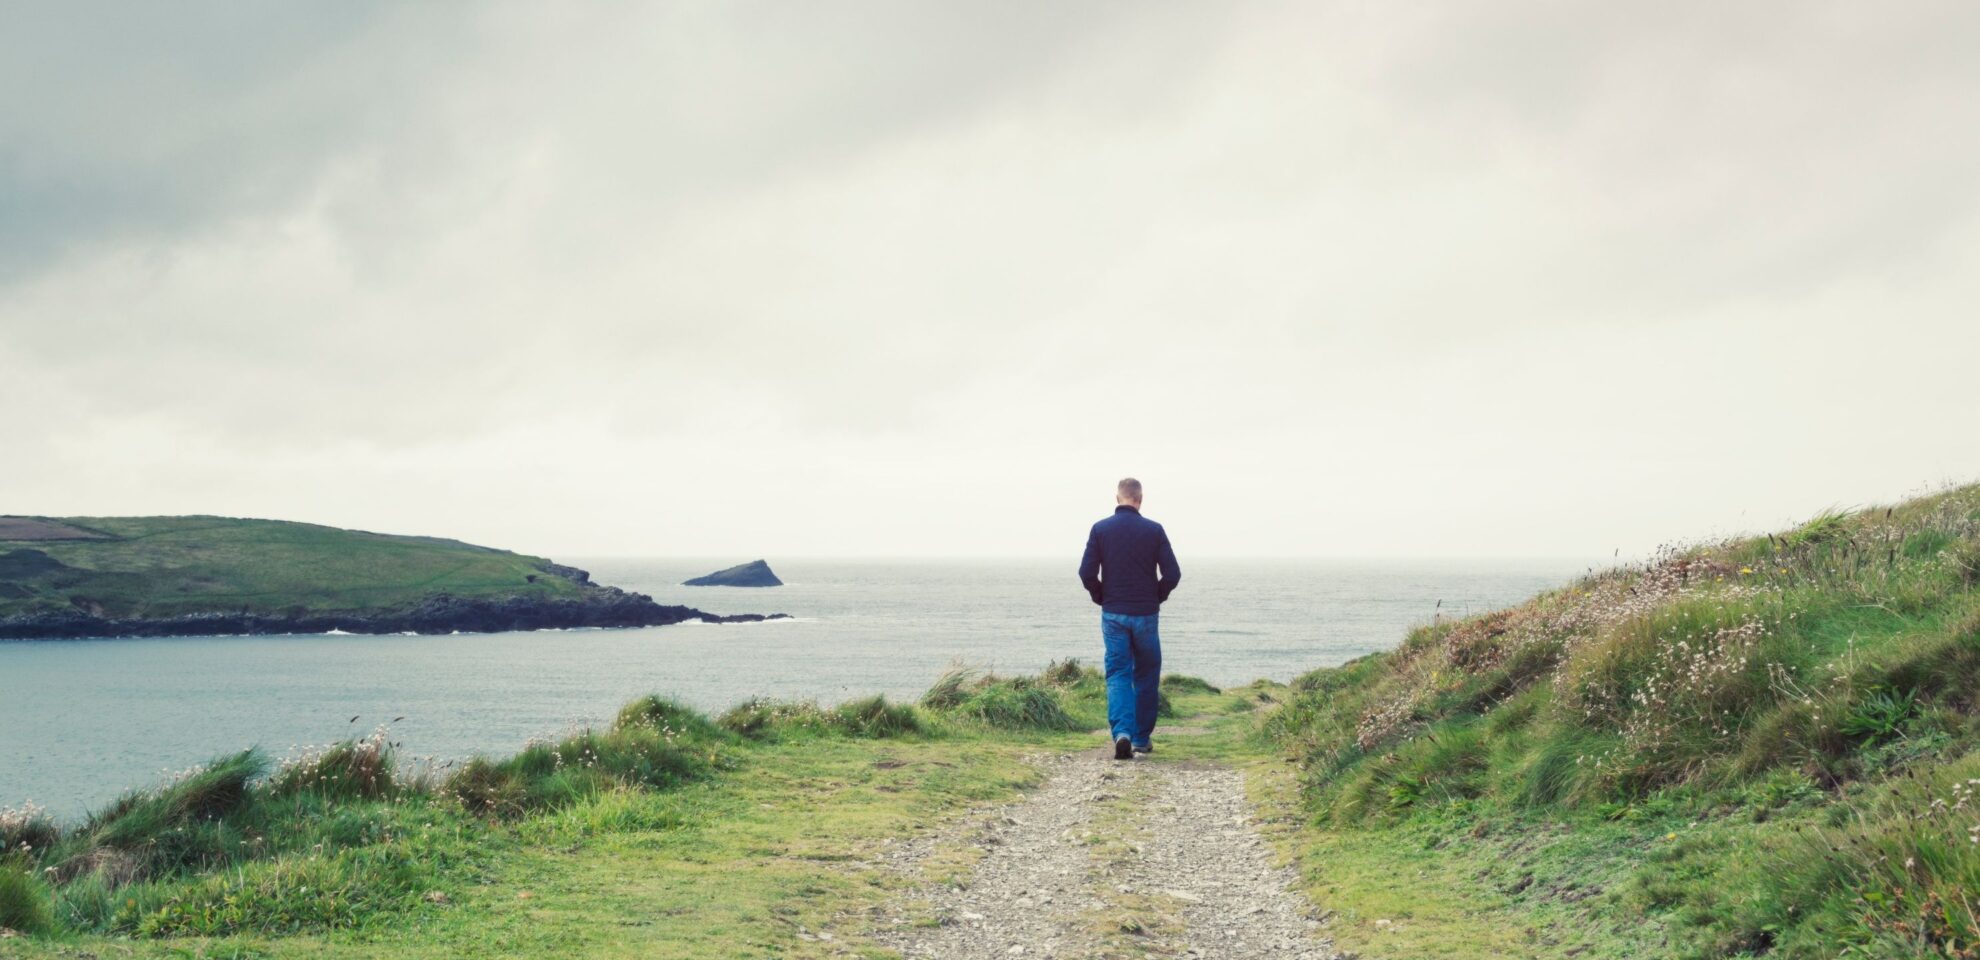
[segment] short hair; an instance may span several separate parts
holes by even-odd
[[[1117,485],[1117,496],[1131,501],[1138,504],[1143,500],[1142,486],[1141,482],[1135,478],[1129,477],[1119,481]]]

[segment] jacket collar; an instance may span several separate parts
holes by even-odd
[[[1137,515],[1139,514],[1139,508],[1135,506],[1127,504],[1120,504],[1116,506],[1115,513],[1117,516],[1123,512],[1131,512]]]

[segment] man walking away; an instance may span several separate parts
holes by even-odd
[[[1129,760],[1135,752],[1149,753],[1158,710],[1161,657],[1158,628],[1159,608],[1180,581],[1180,570],[1163,526],[1141,516],[1142,484],[1129,477],[1118,482],[1115,514],[1092,525],[1079,571],[1080,579],[1094,602],[1101,605],[1108,714],[1116,760]]]

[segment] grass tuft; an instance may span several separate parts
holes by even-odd
[[[60,828],[44,809],[31,804],[20,808],[0,808],[0,860],[11,854],[32,857],[53,847],[61,838]]]
[[[657,695],[649,695],[627,703],[617,715],[612,729],[620,731],[642,727],[668,734],[715,740],[722,739],[718,726],[702,714],[671,699]]]
[[[953,711],[956,715],[978,721],[988,726],[1008,730],[1067,731],[1079,729],[1083,726],[1069,714],[1055,693],[1045,687],[1010,680],[990,683],[976,690]]]
[[[1219,694],[1221,690],[1202,679],[1191,676],[1171,673],[1161,677],[1161,688],[1163,692],[1179,695]]]
[[[273,776],[268,786],[268,795],[280,798],[309,793],[339,800],[376,800],[392,796],[397,786],[394,749],[381,730],[368,738],[341,742],[322,751],[283,765]]]
[[[27,870],[16,864],[0,862],[0,927],[31,935],[45,935],[53,932],[55,928],[49,891],[46,885]]]
[[[751,698],[723,713],[715,722],[723,729],[751,740],[764,740],[785,737],[804,731],[820,732],[827,723],[826,713],[813,702],[780,701],[764,698]]]
[[[117,883],[224,865],[233,859],[241,839],[232,821],[248,813],[254,799],[250,784],[264,774],[269,764],[256,750],[248,750],[213,761],[154,791],[129,793],[86,820],[76,836],[54,846],[50,856],[60,858],[54,867],[56,878],[64,880],[86,873],[100,873]]]
[[[913,706],[889,703],[884,696],[876,695],[847,702],[834,709],[832,715],[835,724],[850,735],[869,738],[886,738],[920,734],[924,730]]]
[[[1039,677],[1039,681],[1047,686],[1067,687],[1100,677],[1098,671],[1082,665],[1078,658],[1051,661]]]
[[[961,665],[951,666],[919,700],[921,707],[936,714],[1003,731],[1063,732],[1089,729],[1105,724],[1105,681],[1100,672],[1073,659],[1052,662],[1039,676],[1003,677]],[[1164,713],[1173,712],[1164,698]]]
[[[892,704],[883,696],[876,695],[849,701],[834,708],[825,709],[810,701],[781,701],[753,698],[725,712],[716,722],[721,728],[746,738],[759,741],[784,740],[808,736],[837,735],[874,739],[915,735],[925,732],[920,716],[912,705]]]
[[[1097,674],[1080,670],[1074,688],[1060,688],[1030,677],[1001,678],[956,668],[947,672],[921,700],[922,705],[948,715],[1001,730],[1054,732],[1084,729],[1091,725],[1075,717],[1067,708],[1065,698],[1069,695],[1088,700],[1099,681]],[[1061,666],[1060,679],[1072,673]]]
[[[515,771],[487,758],[477,757],[467,762],[446,780],[444,790],[464,808],[474,814],[502,819],[515,819],[530,810],[529,792],[524,778]]]
[[[922,706],[932,710],[943,711],[956,709],[968,697],[969,691],[980,679],[979,671],[960,665],[949,667],[922,696],[919,701]]]

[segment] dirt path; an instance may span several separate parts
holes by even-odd
[[[1022,801],[971,821],[965,849],[981,857],[954,885],[928,885],[880,917],[880,940],[908,957],[941,960],[1023,957],[1329,958],[1335,956],[1314,917],[1319,912],[1296,890],[1292,870],[1272,867],[1269,849],[1256,830],[1240,772],[1198,762],[1114,761],[1106,750],[1040,759],[1049,779]],[[942,843],[920,841],[899,844],[889,857],[896,867],[920,873],[945,850]]]

